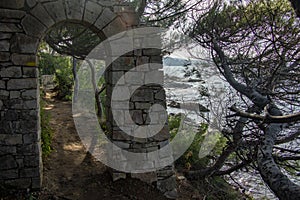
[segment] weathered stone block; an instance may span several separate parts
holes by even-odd
[[[18,120],[19,116],[19,115],[18,111],[14,110],[9,110],[4,114],[6,115],[4,115],[6,120],[9,121],[14,121]]]
[[[31,184],[32,189],[40,189],[42,185],[42,181],[41,177],[37,177],[39,178],[32,178],[32,186]]]
[[[34,17],[30,15],[27,15],[22,21],[22,26],[23,26],[26,33],[27,34],[31,36],[38,37],[38,38],[42,37],[45,32],[47,29],[47,27],[42,24],[39,20]]]
[[[112,17],[111,19],[111,15],[113,14],[108,14],[104,12],[103,12],[101,17],[98,19],[102,19],[102,15],[106,21],[106,23],[110,23],[102,30],[104,34],[108,37],[109,37],[122,32],[125,31],[126,31],[127,27],[125,23],[118,17],[116,18],[111,22],[109,21],[113,19]],[[101,28],[103,28],[102,26]]]
[[[138,65],[135,69],[136,71],[141,72],[148,72],[149,70],[149,64],[145,64],[141,65]]]
[[[31,178],[23,178],[21,179],[9,180],[5,181],[5,185],[9,187],[23,189],[28,189],[31,185]]]
[[[37,2],[35,1],[37,0],[26,0],[26,2],[27,6],[31,8],[35,6]]]
[[[59,0],[52,2],[48,2],[44,4],[45,9],[47,10],[49,14],[56,23],[59,22],[60,22],[66,19],[65,7],[64,2],[63,0]]]
[[[0,23],[0,32],[8,32],[10,33],[21,32],[23,31],[20,27],[13,23]]]
[[[17,153],[23,155],[38,155],[38,150],[36,145],[35,144],[32,144],[28,145],[23,145],[19,147],[17,147]]]
[[[0,169],[2,170],[13,169],[18,167],[18,166],[14,157],[10,155],[5,155],[7,156],[1,156],[0,159]]]
[[[130,145],[128,142],[117,141],[112,142],[119,147],[123,149],[127,149],[131,146]]]
[[[133,55],[137,57],[141,57],[142,55],[142,50],[140,49],[135,49],[133,52],[135,53]]]
[[[24,144],[29,144],[36,143],[38,140],[37,133],[30,133],[32,134],[27,134],[23,135],[23,138]]]
[[[163,62],[162,57],[158,55],[159,56],[151,56],[150,59],[151,64],[152,63],[163,64]],[[160,66],[162,69],[163,65],[162,65],[157,65]]]
[[[151,103],[143,103],[135,102],[134,105],[135,103],[135,108],[138,109],[142,109],[147,110],[151,107]]]
[[[37,18],[39,20],[47,27],[49,28],[50,27],[55,24],[54,20],[51,18],[43,6],[40,3],[38,4],[31,10],[31,14]]]
[[[27,100],[28,99],[37,99],[38,95],[37,97],[38,93],[37,95],[37,89],[33,89],[35,90],[27,90],[21,93],[23,94],[21,95],[23,99]]]
[[[111,8],[115,6],[115,4],[118,4],[114,1],[109,0],[105,0],[97,1],[99,0],[95,0],[93,1],[98,2],[98,4],[104,7],[111,7]]]
[[[132,71],[125,73],[125,82],[130,85],[139,85],[139,86],[143,85],[145,80],[144,75],[144,73],[140,72],[130,72]]]
[[[153,137],[154,140],[157,141],[164,141],[170,139],[169,127],[166,125],[161,131],[154,136]]]
[[[151,48],[147,49],[144,49],[143,51],[143,55],[148,56],[159,56],[161,53],[161,49]],[[155,41],[155,39],[147,38],[149,40],[149,44],[154,43]],[[153,44],[153,46],[157,46],[155,45]],[[160,42],[159,40],[158,42]]]
[[[37,131],[38,129],[37,124],[37,120],[25,121],[27,120],[20,120],[20,129],[24,132],[30,132]]]
[[[99,17],[103,10],[103,7],[96,3],[91,1],[87,1],[86,4],[84,17],[84,21],[91,22],[95,22]]]
[[[176,189],[176,176],[174,175],[166,179],[160,180],[157,182],[157,186],[160,191],[170,191],[174,189],[175,187]]]
[[[19,99],[20,97],[20,92],[18,91],[11,91],[10,94],[10,99]]]
[[[144,123],[143,116],[143,114],[141,110],[135,110],[130,112],[131,116],[132,119],[135,123],[140,125]]]
[[[23,109],[23,101],[20,99],[9,99],[11,100],[7,101],[7,105],[9,108],[18,110],[19,109]]]
[[[169,140],[167,140],[159,142],[159,147],[162,148],[167,145],[169,144]]]
[[[38,75],[38,70],[35,66],[33,67],[23,67],[23,77],[26,78],[36,78]]]
[[[112,84],[117,84],[117,83],[121,84],[125,84],[125,80],[123,76],[124,76],[124,72],[118,71],[114,72],[108,74],[111,74],[108,76],[111,76],[111,79],[110,80]]]
[[[150,147],[146,148],[147,152],[153,152],[158,150],[158,147]]]
[[[0,146],[0,150],[1,154],[15,154],[16,152],[16,146],[2,146],[4,145]]]
[[[38,105],[36,100],[26,100],[28,101],[24,101],[24,108],[27,109],[37,109],[37,107]]]
[[[70,0],[66,0],[65,2],[66,6],[66,10],[67,18],[70,19],[82,20],[85,6],[85,2],[84,0],[76,0],[78,1]],[[87,5],[89,1],[88,2],[86,2]],[[98,12],[100,12],[99,10]],[[94,22],[93,20],[92,22]]]
[[[161,36],[159,33],[150,33],[146,36],[148,37],[144,37],[143,42],[144,46],[148,48],[153,48],[153,50],[157,49],[159,51],[153,51],[145,52],[142,54],[150,56],[153,55],[159,55],[161,54],[157,52],[161,52],[162,47]]]
[[[5,89],[6,87],[5,81],[0,80],[0,89]]]
[[[114,99],[111,100],[115,101],[120,101],[129,100],[130,96],[130,92],[128,87],[124,86],[119,86],[115,88],[114,87],[114,92],[116,95],[115,94]]]
[[[126,34],[126,32],[122,32],[124,33],[118,34],[118,37],[116,36],[109,38],[111,39],[110,42],[111,47],[110,56],[115,57],[125,56],[133,58],[133,49],[134,49],[132,40],[125,38]],[[114,40],[111,38],[114,38],[118,40]],[[111,36],[106,36],[109,37]]]
[[[7,67],[5,68],[1,68],[0,71],[0,77],[5,78],[20,78],[22,76],[22,72],[21,67]]]
[[[22,135],[20,134],[11,135],[5,134],[0,134],[0,144],[3,145],[16,145],[21,144],[23,143],[22,139]]]
[[[24,7],[25,1],[26,0],[12,0],[8,1],[0,1],[0,7],[5,8],[19,9]]]
[[[149,57],[143,56],[139,57],[137,59],[137,66],[147,64],[149,64]]]
[[[9,61],[10,59],[10,53],[6,52],[0,52],[0,60],[1,62],[5,61]],[[1,23],[0,25],[1,27]]]
[[[115,125],[124,126],[125,122],[124,117],[125,115],[123,110],[114,110],[113,113],[114,113],[113,118],[114,122],[112,123]],[[117,123],[118,121],[118,125]]]
[[[171,167],[170,169],[166,169],[158,170],[157,172],[157,176],[160,177],[169,177],[173,175],[174,175],[174,171]]]
[[[154,98],[153,91],[152,89],[139,89],[135,91],[131,98],[133,102],[134,101],[140,101],[153,102]]]
[[[13,169],[11,170],[5,170],[1,171],[0,175],[0,179],[14,179],[18,178],[18,171],[17,169]]]
[[[150,83],[162,85],[163,83],[164,78],[163,76],[163,72],[161,71],[155,71],[157,70],[153,71],[147,72],[145,74],[145,83],[149,84]]]
[[[15,53],[13,54],[12,55],[12,61],[15,65],[32,66],[36,66],[36,56],[34,54],[30,55],[20,54]]]
[[[5,90],[0,90],[0,99],[8,99],[9,97],[9,92]]]
[[[162,151],[159,152],[159,156],[161,159],[166,158],[172,157],[172,149],[170,145],[165,147],[164,147]]]
[[[20,170],[20,177],[23,178],[27,178],[38,177],[39,175],[39,169],[37,168],[28,168]]]
[[[165,157],[167,158],[163,158],[156,160],[155,161],[156,166],[164,166],[173,165],[171,164],[175,162],[174,161],[173,157]]]
[[[121,57],[119,58],[115,61],[112,63],[112,70],[114,71],[123,70],[121,71],[127,70],[125,71],[129,70],[134,67],[134,58],[130,57]]]
[[[150,172],[146,173],[135,173],[131,174],[131,177],[134,178],[138,179],[142,181],[151,185],[153,183],[157,181],[157,177],[156,172]]]
[[[129,110],[127,109],[131,110],[134,109],[134,104],[132,102],[124,101],[115,101],[111,103],[111,105],[112,109],[119,110]]]
[[[9,51],[10,47],[10,44],[8,40],[0,40],[0,47],[1,51]]]
[[[11,52],[16,53],[30,53],[35,54],[38,48],[39,41],[38,38],[33,37],[23,34],[19,33],[21,34],[16,34],[12,37],[11,44]]]
[[[27,79],[12,79],[8,81],[7,85],[7,89],[9,90],[13,90],[30,89],[36,89],[37,87],[37,79],[29,78]]]
[[[112,139],[115,140],[131,141],[133,137],[127,134],[122,131],[113,131]]]
[[[16,161],[18,165],[19,170],[20,168],[24,168],[24,163],[23,158],[17,158]],[[18,157],[18,156],[17,155],[17,157]]]
[[[101,14],[101,16],[96,20],[95,25],[99,30],[101,30],[105,27],[110,26],[107,24],[110,24],[117,16],[116,14],[112,12],[109,8],[105,8]],[[107,34],[108,34],[109,30],[111,30],[109,31],[113,31],[109,28],[107,29],[106,30]],[[117,29],[118,29],[118,27],[114,27]],[[106,35],[106,33],[104,32],[107,37],[108,35]],[[116,23],[115,21],[114,23]],[[110,34],[109,36],[111,36]]]
[[[136,168],[143,169],[155,169],[154,162],[152,161],[148,161],[146,157],[145,160],[140,161],[135,163],[135,165],[138,167]],[[133,159],[136,160],[136,158]]]
[[[15,131],[13,126],[15,125],[14,122],[8,121],[1,121],[1,129],[0,127],[1,132],[9,135],[14,134],[15,134]],[[8,111],[7,111],[2,114],[5,118],[5,116]]]
[[[10,19],[20,19],[25,16],[26,12],[18,10],[4,9],[1,8],[0,11],[0,18],[3,19],[3,18]]]
[[[9,39],[11,38],[12,34],[6,33],[0,33],[0,40]]]
[[[164,101],[166,100],[166,96],[165,91],[166,90],[162,89],[157,93],[155,95],[155,99],[159,100]]]
[[[124,21],[128,27],[129,27],[133,26],[138,25],[139,21],[139,19],[137,13],[128,11],[129,12],[120,12],[117,14],[121,17],[122,21]]]

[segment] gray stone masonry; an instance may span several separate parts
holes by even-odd
[[[60,22],[67,20],[77,21],[79,23],[93,25],[93,30],[97,30],[107,38],[115,34],[138,26],[139,19],[130,4],[126,5],[120,5],[119,1],[99,0],[95,1],[85,0],[0,0],[0,7],[0,183],[2,187],[21,189],[40,189],[42,185],[42,169],[40,129],[38,65],[36,55],[39,43],[51,27]],[[111,92],[118,80],[133,67],[144,64],[141,70],[146,81],[154,75],[163,81],[163,77],[157,66],[147,66],[148,62],[161,63],[160,49],[140,49],[118,59],[107,72],[107,82],[108,102],[110,102]],[[169,132],[167,123],[157,135],[149,138],[135,138],[124,133],[118,129],[112,117],[109,105],[106,110],[108,115],[108,129],[112,131],[112,140],[120,147],[133,152],[148,152],[157,150],[169,142]],[[130,113],[133,123],[140,125],[147,125],[150,121],[148,114],[150,106],[154,104],[159,104],[166,108],[166,102],[164,90],[156,85],[144,85],[138,89],[130,99],[120,99],[120,101],[130,101]],[[155,172],[143,174],[132,174],[132,177],[139,178],[149,183],[156,182],[159,189],[168,197],[174,197],[176,186],[173,167],[169,166]],[[141,73],[131,72],[125,75],[124,84],[143,84],[138,77]],[[125,178],[128,174],[116,171],[113,175],[116,179],[121,177]],[[164,115],[158,111],[152,117],[157,121]],[[161,155],[164,159],[172,159],[167,155]],[[123,108],[121,104],[117,109],[121,112]],[[147,38],[148,42],[152,42],[154,38]],[[123,124],[131,122],[124,119]]]

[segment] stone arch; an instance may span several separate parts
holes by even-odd
[[[38,75],[38,71],[36,54],[41,40],[50,28],[61,22],[67,21],[77,22],[83,25],[87,25],[107,38],[118,33],[134,27],[138,26],[138,18],[130,4],[120,4],[119,1],[99,0],[12,0],[8,1],[0,1],[0,91],[0,185],[23,189],[27,188],[38,189],[41,187],[42,171],[42,166],[40,140]],[[117,62],[121,63],[116,74],[120,74],[120,69],[129,67],[123,65],[128,65],[137,64],[142,61],[158,60],[158,63],[162,61],[159,51],[148,51],[136,51],[131,55],[126,55]],[[156,174],[154,180],[158,182],[159,189],[166,193],[172,192],[175,187],[172,166],[170,166]],[[169,137],[167,127],[162,141],[158,141],[154,146],[147,146],[156,149],[165,144]],[[155,92],[157,98],[153,101],[161,101],[165,104],[165,93],[157,90]],[[138,113],[145,108],[137,108]],[[116,133],[116,140],[120,139]],[[151,88],[146,91],[153,92]],[[122,139],[122,143],[127,142]],[[112,69],[112,77],[114,73]]]
[[[11,1],[0,1],[0,8],[1,17],[0,34],[1,39],[0,60],[1,65],[0,74],[0,88],[1,92],[0,103],[1,118],[0,139],[0,153],[0,168],[2,172],[0,176],[0,184],[18,188],[28,188],[37,189],[41,187],[42,168],[41,163],[39,112],[38,72],[36,55],[39,43],[48,30],[56,24],[67,20],[90,25],[93,29],[103,33],[104,37],[108,37],[122,31],[134,25],[132,22],[137,22],[137,20],[131,20],[135,17],[129,4],[122,5],[115,1],[101,1],[93,0],[89,1],[81,0],[77,1],[71,0],[13,0]]]

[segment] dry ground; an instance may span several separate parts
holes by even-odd
[[[52,144],[53,152],[44,160],[43,189],[39,195],[39,199],[68,199],[109,200],[116,199],[120,200],[125,199],[154,200],[166,199],[156,188],[140,181],[135,179],[129,179],[113,182],[106,166],[89,156],[84,148],[76,131],[72,117],[71,102],[66,102],[54,99],[51,94],[47,94],[46,99],[47,103],[46,112],[50,114],[51,118],[50,123],[54,130],[54,135]],[[179,199],[201,199],[196,190],[185,180],[178,181]]]

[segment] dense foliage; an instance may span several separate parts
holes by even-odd
[[[56,87],[55,89],[57,93],[57,98],[67,100],[71,100],[73,88],[73,81],[72,68],[71,59],[72,58],[46,52],[40,52],[39,55],[39,62],[40,74],[43,75],[55,75],[55,81]]]

